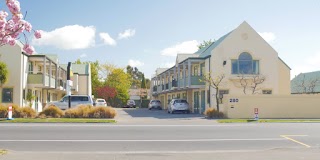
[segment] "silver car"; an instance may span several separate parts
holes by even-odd
[[[149,110],[153,109],[157,109],[162,110],[161,104],[160,100],[151,100],[148,107]]]
[[[190,109],[189,104],[187,101],[188,100],[182,99],[172,99],[170,103],[169,104],[168,109],[168,113],[172,113],[172,114],[176,112],[190,113]]]
[[[93,101],[91,97],[92,96],[84,95],[72,95],[70,96],[71,102],[71,108],[80,106],[81,105],[89,105],[93,106]],[[59,101],[53,102],[49,102],[46,106],[54,105],[63,110],[68,109],[69,96],[65,96]]]

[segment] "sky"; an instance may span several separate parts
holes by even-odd
[[[129,64],[144,72],[146,77],[150,78],[158,67],[173,67],[176,53],[192,53],[196,51],[199,44],[204,40],[217,39],[234,29],[246,20],[278,53],[279,57],[285,61],[291,68],[291,78],[302,72],[308,72],[320,70],[320,1],[316,0],[269,0],[265,1],[241,0],[227,0],[221,1],[213,0],[86,0],[20,0],[22,11],[27,13],[26,19],[32,24],[34,29],[43,31],[43,38],[36,40],[30,35],[29,42],[35,47],[37,53],[46,54],[57,54],[61,63],[73,62],[79,58],[83,61],[98,61],[102,63],[112,63],[119,67],[124,67]],[[0,4],[4,7],[4,0]]]

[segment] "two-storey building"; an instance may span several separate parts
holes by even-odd
[[[218,94],[219,100],[223,109],[223,95],[226,94],[252,94],[252,82],[254,78],[263,77],[263,82],[259,84],[255,89],[254,94],[262,94],[285,95],[290,94],[290,69],[279,57],[277,52],[246,22],[243,22],[240,26],[220,38],[210,45],[203,48],[192,54],[177,54],[175,65],[170,68],[161,68],[157,69],[154,77],[152,77],[151,90],[153,98],[161,100],[164,109],[168,108],[168,102],[174,98],[180,98],[187,99],[194,113],[203,113],[207,107],[216,107],[216,94]],[[209,87],[209,84],[203,81],[203,76],[209,74],[214,79],[221,75],[225,75],[219,86],[219,92],[215,93],[216,91],[213,87]],[[244,90],[248,90],[246,93]]]

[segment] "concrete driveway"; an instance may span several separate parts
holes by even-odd
[[[180,113],[172,114],[168,114],[166,110],[149,110],[145,108],[116,108],[118,114],[115,119],[118,121],[118,124],[155,124],[159,125],[164,124],[162,125],[172,124],[176,125],[183,124],[193,125],[194,124],[209,124],[216,123],[216,121],[214,120],[209,120],[204,117],[204,115],[198,114],[186,114]]]

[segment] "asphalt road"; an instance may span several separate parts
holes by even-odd
[[[131,124],[34,124],[0,124],[0,147],[9,150],[9,154],[0,157],[0,159],[11,160],[16,160],[21,159],[28,160],[43,159],[52,160],[75,159],[79,160],[84,159],[143,159],[221,159],[319,159],[320,155],[319,149],[320,145],[320,123],[294,123],[260,124],[218,124],[211,121],[213,124],[206,124],[209,122],[200,117],[193,115],[173,115],[183,117],[173,118],[178,121],[189,121],[195,118],[196,122],[188,124],[169,124],[173,120],[169,118],[154,118],[154,124]],[[123,120],[130,119],[130,114],[128,114]],[[159,124],[162,120],[165,124]],[[149,117],[140,117],[147,119]]]

